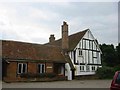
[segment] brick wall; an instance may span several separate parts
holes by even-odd
[[[37,63],[28,62],[28,72],[33,73],[37,73]]]
[[[20,76],[19,75],[17,75],[17,67],[19,66],[17,65],[18,63],[17,62],[10,62],[9,64],[7,64],[8,66],[7,66],[7,76],[6,77],[3,77],[4,81],[10,81],[11,82],[12,81],[13,82],[13,81],[21,81],[21,80],[25,80],[26,79],[20,78]],[[37,65],[38,65],[38,63],[30,62],[27,63],[27,70],[29,70],[27,72],[30,72],[30,73],[37,73]],[[54,70],[53,70],[53,63],[41,63],[41,64],[45,64],[45,70],[46,70],[46,73],[52,73]],[[21,62],[20,62],[21,63]],[[40,64],[40,63],[39,64]]]
[[[46,73],[52,73],[53,71],[53,63],[46,63]]]
[[[7,68],[7,77],[13,78],[16,77],[17,69],[17,62],[9,62],[11,63],[7,64],[8,65]]]

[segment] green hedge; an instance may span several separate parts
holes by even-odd
[[[36,73],[38,74],[30,73],[24,73],[20,74],[20,77],[23,78],[45,78],[45,77],[49,78],[53,78],[57,76],[56,74],[52,73],[40,73],[42,74]]]
[[[113,78],[114,72],[113,68],[109,67],[101,67],[103,68],[98,68],[96,72],[96,76],[97,75],[99,79],[109,79]]]
[[[100,79],[112,79],[115,73],[115,72],[120,70],[120,66],[111,67],[103,66],[102,68],[98,68],[96,72],[97,77]]]

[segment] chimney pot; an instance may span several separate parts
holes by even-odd
[[[55,39],[54,34],[51,34],[49,38],[49,42],[51,43],[55,41]]]

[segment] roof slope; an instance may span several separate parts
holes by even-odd
[[[86,29],[86,30],[73,34],[69,36],[69,51],[73,50],[77,45],[82,38],[89,29]],[[47,43],[43,45],[49,45],[60,46],[61,48],[62,43],[62,39],[58,39],[60,40],[57,40],[51,43]]]
[[[64,57],[61,52],[61,49],[60,48],[55,46],[51,46],[47,45],[48,46],[37,44],[25,43],[21,42],[11,41],[2,40],[2,57],[5,58],[21,59],[36,60],[41,60],[45,61],[46,59],[46,61],[61,62],[61,63],[66,62]]]

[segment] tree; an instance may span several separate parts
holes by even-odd
[[[120,66],[120,42],[117,47],[116,45],[116,50],[117,58],[117,62]]]
[[[112,67],[116,65],[117,63],[117,55],[115,50],[114,45],[110,44],[112,45],[108,45],[105,44],[101,45],[100,46],[100,47],[102,51],[103,55],[102,53],[102,61],[104,64],[104,65]]]

